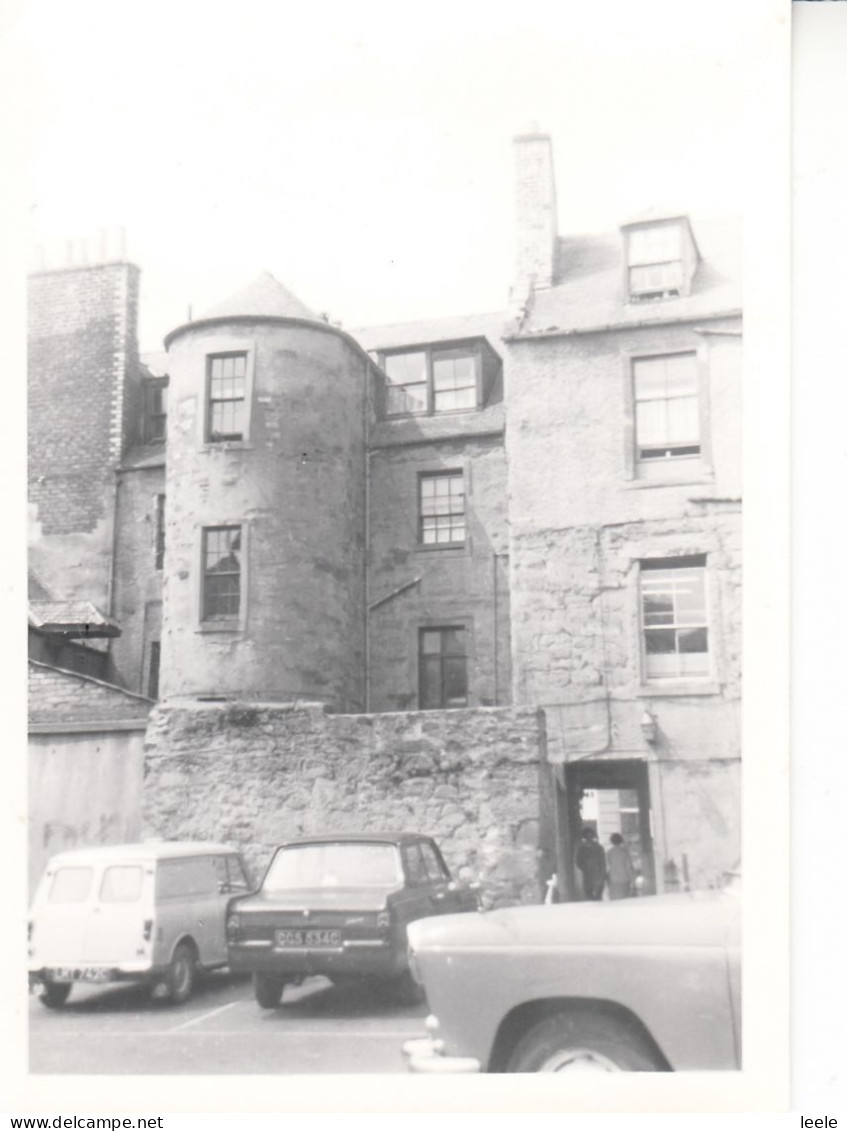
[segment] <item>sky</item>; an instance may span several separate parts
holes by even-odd
[[[525,7],[438,0],[417,7],[366,0],[306,6],[245,0],[235,8],[178,0],[131,5],[97,0],[33,0],[21,7],[16,28],[28,60],[25,99],[29,239],[54,258],[66,240],[91,236],[100,228],[126,228],[128,257],[142,268],[140,331],[142,349],[157,350],[166,331],[238,290],[261,270],[269,270],[307,304],[348,327],[505,309],[510,284],[513,229],[513,136],[536,127],[553,136],[561,233],[610,230],[649,206],[710,214],[740,213],[738,173],[743,158],[742,109],[745,41],[737,4],[682,5],[664,0],[537,3]]]

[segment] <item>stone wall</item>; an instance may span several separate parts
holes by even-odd
[[[326,714],[322,706],[192,704],[159,706],[152,714],[146,749],[144,809],[145,835],[194,839],[218,839],[240,846],[260,875],[275,846],[286,839],[308,834],[347,831],[417,831],[435,836],[454,875],[481,883],[487,905],[540,901],[541,892],[539,837],[539,782],[545,742],[542,714],[532,709],[488,709],[372,715]]]
[[[506,504],[506,470],[502,434],[463,440],[409,443],[372,451],[370,459],[370,520],[369,597],[372,604],[382,601],[370,614],[370,710],[375,711],[411,710],[418,707],[418,629],[427,626],[464,626],[468,651],[468,699],[470,707],[506,705],[511,702],[511,660],[509,630],[508,543]],[[465,494],[466,532],[464,544],[457,547],[421,545],[419,529],[419,475],[444,470],[462,471]]]

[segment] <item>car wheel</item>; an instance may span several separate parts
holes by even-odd
[[[274,1009],[280,1006],[285,983],[283,980],[262,974],[253,974],[253,985],[255,998],[259,1006],[264,1009]]]
[[[180,1004],[188,1000],[193,992],[197,971],[195,950],[189,943],[180,943],[175,950],[165,980],[168,1000],[173,1004]]]
[[[554,1072],[577,1071],[611,1072],[626,1071],[661,1071],[663,1066],[644,1038],[630,1025],[623,1021],[618,1022],[598,1014],[578,1010],[553,1014],[533,1026],[519,1039],[508,1060],[506,1072]]]
[[[391,979],[390,986],[391,994],[398,1003],[406,1005],[416,1005],[424,1001],[424,989],[414,979],[410,971],[407,969],[400,974]]]
[[[60,1008],[65,1005],[70,993],[72,987],[70,983],[45,982],[39,999],[43,1005],[48,1008]]]

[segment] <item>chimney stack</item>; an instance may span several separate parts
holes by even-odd
[[[554,277],[555,250],[558,231],[557,227],[556,198],[551,137],[534,129],[515,138],[516,172],[515,190],[517,223],[515,293],[528,293],[532,289],[552,286]]]

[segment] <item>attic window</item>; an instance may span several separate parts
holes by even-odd
[[[681,224],[672,223],[631,229],[628,234],[628,287],[630,300],[638,302],[679,296],[686,291],[686,280],[683,259],[683,245]]]
[[[383,410],[384,416],[427,415],[472,411],[483,405],[495,373],[499,368],[499,359],[483,340],[470,342],[420,346],[410,350],[381,351],[379,356],[385,375]]]

